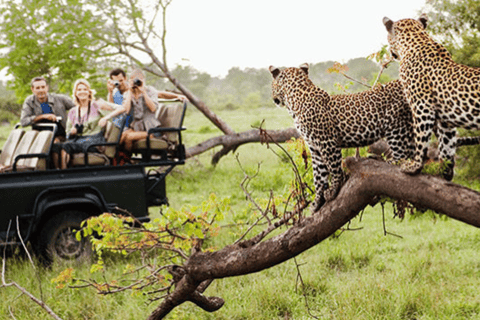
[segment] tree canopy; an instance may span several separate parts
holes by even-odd
[[[453,1],[455,0],[434,0],[428,2],[426,8],[430,21],[428,24],[428,30],[440,38],[443,45],[446,45],[456,62],[476,67],[480,67],[480,49],[479,45],[480,39],[480,3],[475,0]]]
[[[106,32],[103,17],[97,14],[83,0],[72,0],[55,2],[43,0],[25,0],[21,1],[9,0],[4,0],[1,5],[0,41],[3,52],[0,57],[0,68],[7,68],[7,72],[14,77],[11,85],[20,99],[29,93],[29,82],[33,77],[41,75],[46,77],[57,91],[66,92],[70,90],[73,81],[81,76],[94,80],[100,70],[97,67],[102,65],[97,62],[105,55],[104,44],[100,41],[99,36]]]

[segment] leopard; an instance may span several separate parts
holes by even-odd
[[[311,153],[315,192],[315,198],[311,206],[313,212],[317,211],[327,202],[335,199],[345,180],[345,174],[342,168],[342,158],[341,149],[367,146],[382,138],[386,140],[391,150],[392,162],[412,157],[414,151],[413,138],[413,118],[409,107],[404,96],[401,83],[397,80],[392,81],[384,85],[377,85],[367,90],[356,93],[331,95],[314,84],[308,76],[309,68],[308,64],[303,64],[298,68],[293,67],[282,69],[272,66],[268,67],[273,78],[272,85],[272,99],[276,106],[286,108],[293,119],[295,127],[307,144]]]
[[[456,63],[446,48],[441,44],[435,41],[426,31],[428,19],[424,13],[417,19],[402,19],[394,22],[386,16],[382,21],[388,33],[387,38],[391,54],[399,63],[399,80],[402,85],[404,94],[412,111],[414,127],[414,141],[415,149],[413,157],[402,164],[401,168],[403,172],[410,174],[417,174],[422,171],[424,157],[427,151],[427,146],[435,126],[437,127],[440,159],[450,159],[452,168],[457,145],[456,128],[475,129],[480,129],[480,69]]]

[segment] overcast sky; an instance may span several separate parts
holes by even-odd
[[[248,68],[266,68],[270,65],[281,66],[297,66],[305,62],[314,63],[332,60],[346,63],[351,58],[364,57],[381,49],[382,45],[387,44],[387,34],[381,19],[386,16],[395,21],[404,18],[417,18],[425,4],[424,0],[267,0],[174,0],[167,11],[167,54],[169,66],[173,68],[174,64],[189,65],[200,71],[204,71],[214,76],[225,76],[231,67]]]

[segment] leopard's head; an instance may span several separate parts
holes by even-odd
[[[413,45],[420,40],[424,40],[426,34],[425,29],[427,25],[427,16],[423,13],[418,20],[412,19],[405,19],[394,22],[387,17],[383,18],[383,22],[388,32],[388,37],[389,48],[393,58],[399,60],[405,55],[408,50],[412,49]]]
[[[287,100],[287,94],[295,100],[295,96],[299,96],[297,91],[300,90],[302,86],[298,84],[305,83],[308,79],[308,73],[309,67],[307,63],[300,65],[300,68],[287,68],[281,71],[278,67],[270,66],[269,69],[273,77],[272,86],[272,98],[274,103],[279,107],[285,107],[291,111],[295,111],[295,103],[291,103],[293,99]]]

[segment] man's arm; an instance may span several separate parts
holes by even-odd
[[[161,99],[167,99],[171,100],[176,99],[183,101],[188,101],[188,99],[183,95],[173,93],[164,91],[158,91],[158,98]]]
[[[33,107],[30,102],[30,97],[26,97],[28,98],[24,101],[21,114],[20,123],[23,127],[30,125],[33,123],[36,116],[34,113]]]
[[[103,117],[99,120],[99,125],[104,128],[108,120],[125,112],[127,112],[124,106],[125,104],[124,105],[120,106],[119,106],[113,111],[107,115]],[[125,103],[125,101],[123,102]],[[129,110],[128,111],[129,113]]]
[[[59,95],[61,98],[61,100],[64,105],[66,110],[69,110],[75,107],[75,105],[72,99],[64,95]]]

